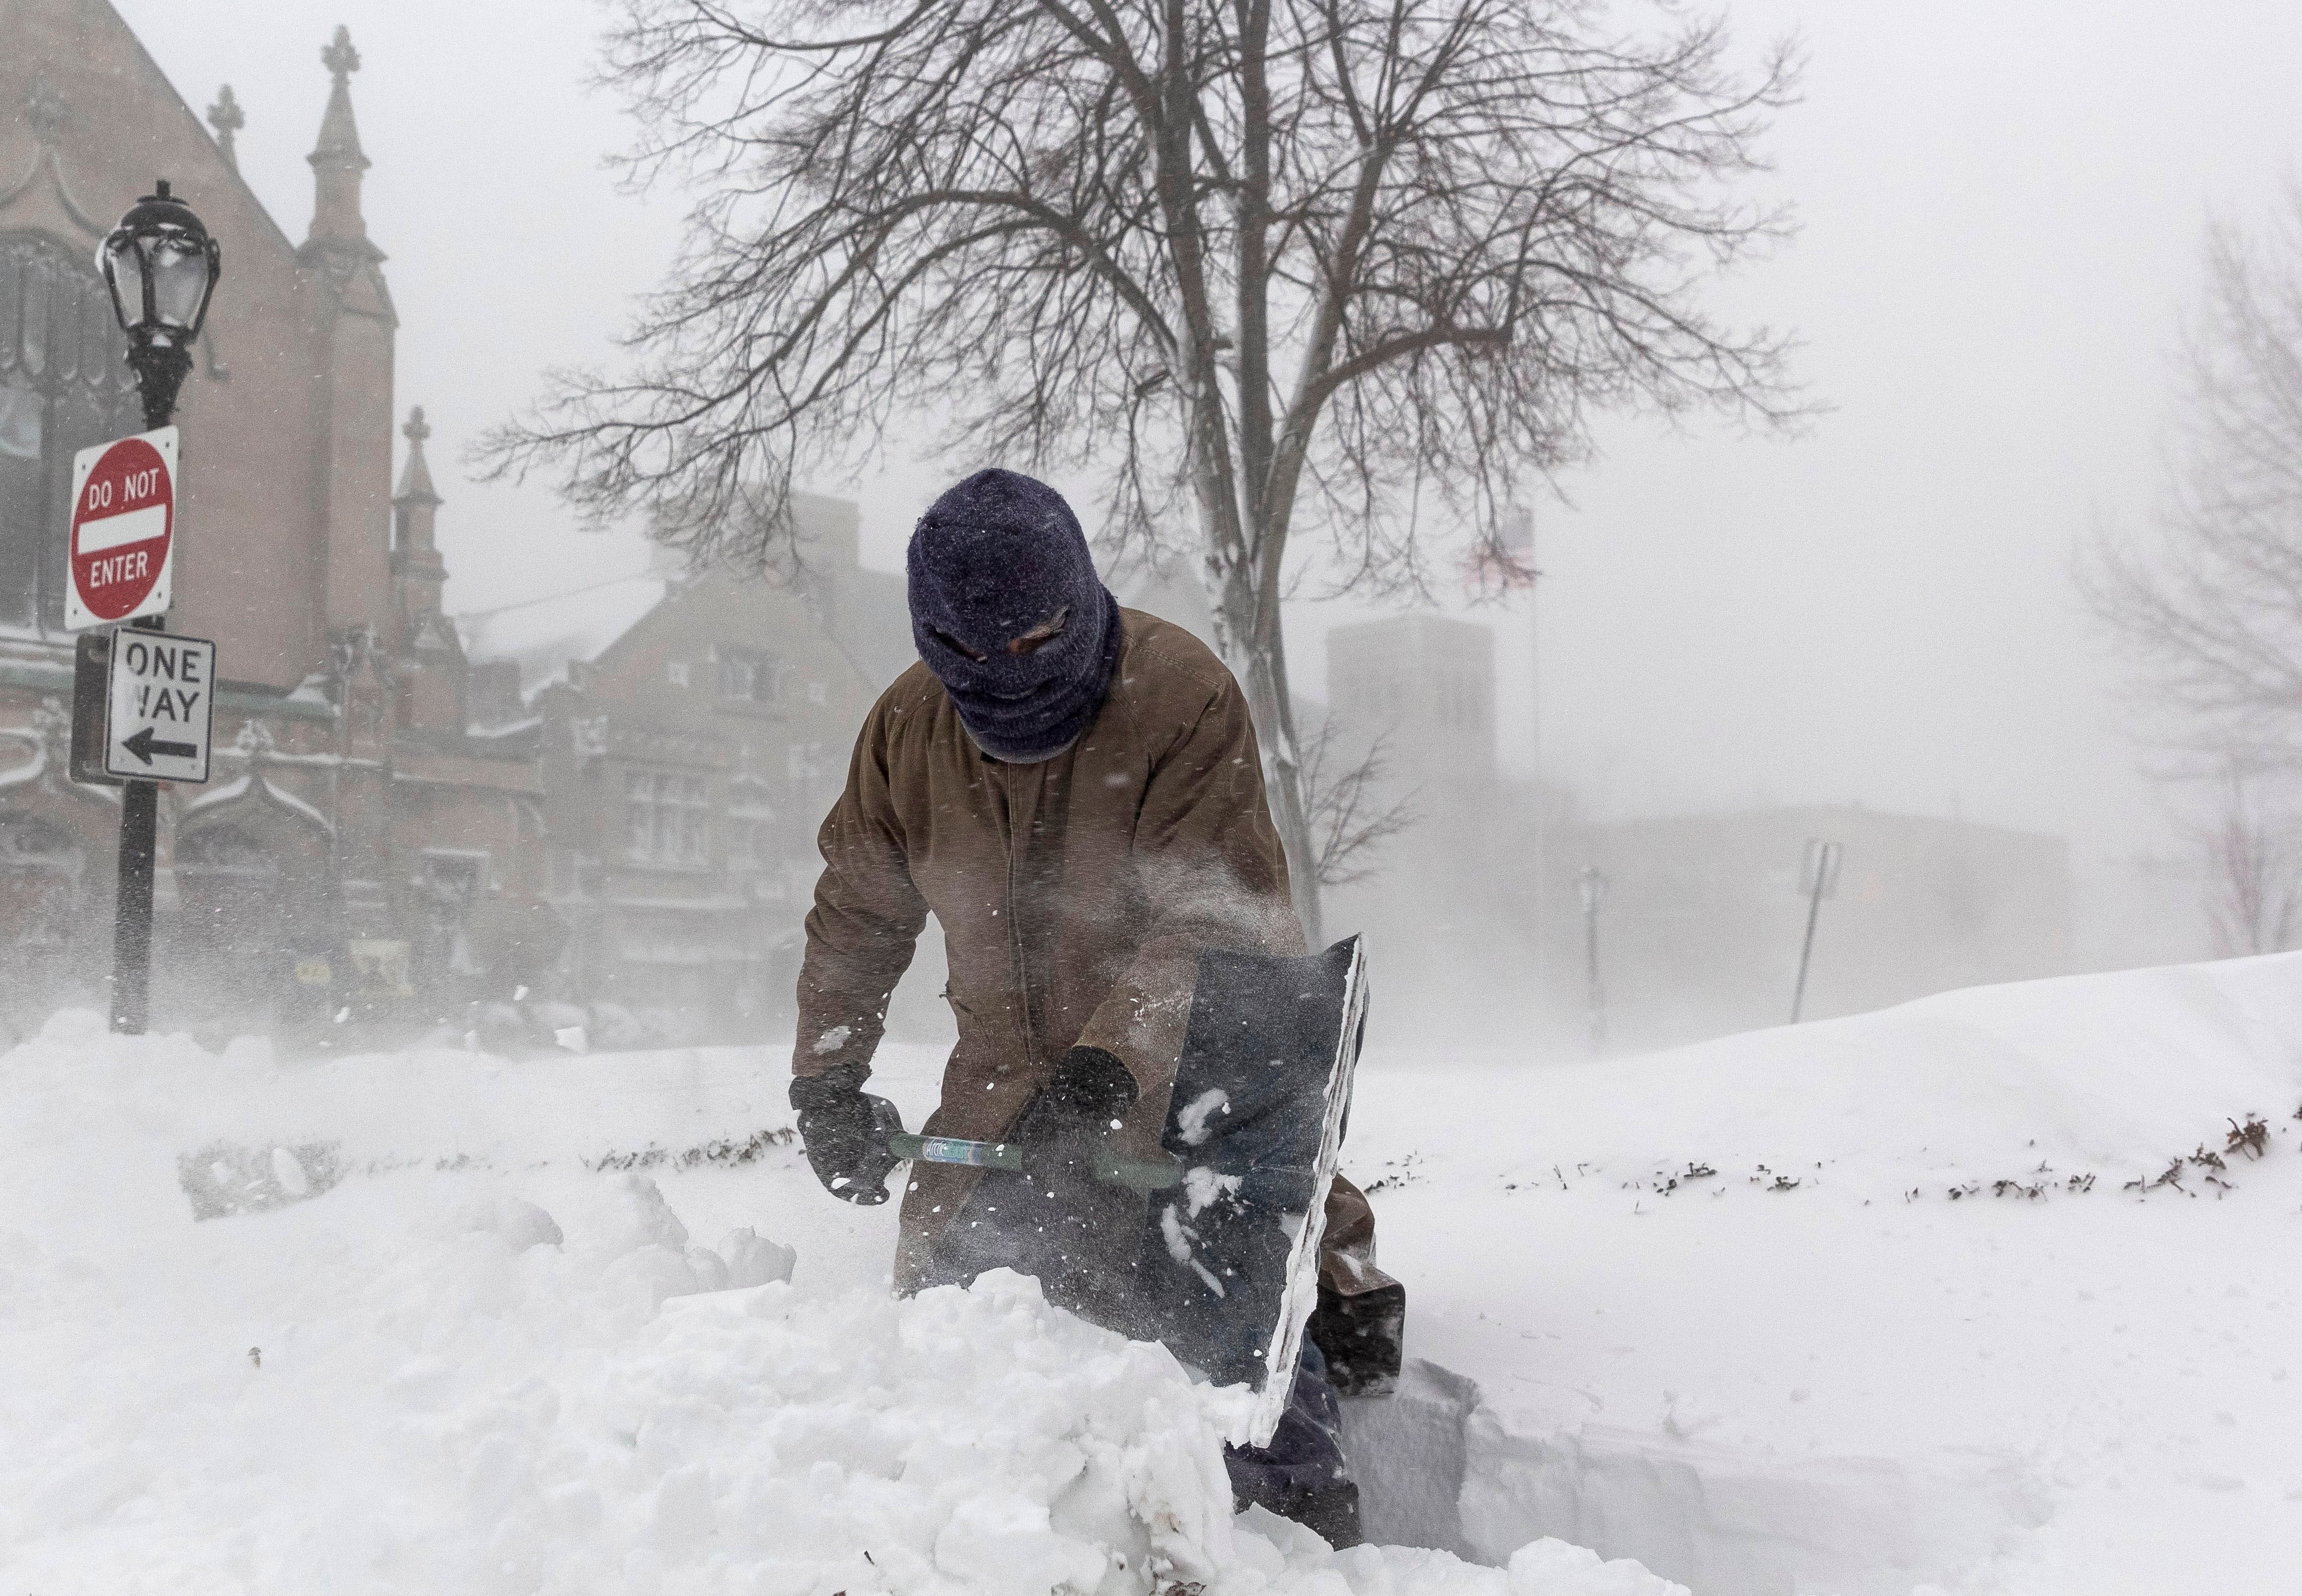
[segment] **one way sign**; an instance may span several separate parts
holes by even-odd
[[[104,769],[113,777],[200,784],[208,780],[215,651],[214,642],[123,627],[112,634],[108,722]]]

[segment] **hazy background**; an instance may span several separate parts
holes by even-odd
[[[2302,145],[2302,10],[2289,0],[2193,0],[2181,6],[2052,0],[1890,8],[1820,0],[1746,0],[1730,8],[1743,50],[1794,29],[1810,50],[1804,102],[1779,119],[1772,188],[1797,204],[1803,231],[1773,260],[1726,286],[1721,304],[1802,334],[1800,370],[1829,412],[1798,441],[1754,441],[1713,426],[1683,436],[1634,419],[1609,428],[1606,455],[1561,484],[1573,502],[1540,510],[1540,670],[1525,594],[1483,615],[1498,627],[1504,765],[1523,775],[1531,761],[1538,676],[1545,780],[1573,785],[1604,818],[1744,802],[1851,802],[2066,834],[2079,873],[2182,846],[2122,727],[2114,670],[2070,585],[2071,551],[2100,518],[2136,520],[2154,492],[2169,352],[2197,294],[2205,222],[2264,213]],[[468,439],[529,402],[549,366],[612,359],[611,339],[672,253],[680,198],[622,195],[604,160],[626,139],[619,105],[585,85],[604,12],[565,0],[337,0],[231,8],[115,0],[166,72],[199,108],[228,80],[246,110],[240,166],[294,239],[310,217],[310,150],[329,87],[317,52],[343,21],[365,58],[352,90],[368,155],[365,209],[401,314],[398,403],[427,407],[453,609],[483,609],[644,567],[635,535],[578,535],[546,487],[479,486],[458,465]],[[866,562],[895,569],[912,517],[954,467],[897,461],[852,483],[813,484],[861,500]],[[1298,687],[1321,693],[1323,630],[1367,610],[1336,602],[1298,607],[1289,632]],[[2148,928],[2089,925],[2082,891],[2079,952],[2105,961],[2147,944]]]

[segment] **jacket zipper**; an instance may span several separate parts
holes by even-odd
[[[1017,903],[1016,876],[1024,830],[1018,821],[1012,780],[1020,768],[1004,764],[998,767],[1004,811],[1009,828],[1006,878],[1006,915],[1009,920],[1011,949],[1021,1006],[1020,1017],[1028,1066],[1035,1072],[1040,1062],[1032,1012],[1028,966]]]

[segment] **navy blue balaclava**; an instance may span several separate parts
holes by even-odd
[[[1062,752],[1087,728],[1102,702],[1118,654],[1121,634],[1118,606],[1096,571],[1081,527],[1063,497],[1054,488],[1025,475],[996,468],[978,472],[945,491],[917,523],[906,559],[914,641],[921,658],[946,688],[967,730],[984,752],[1004,761],[1036,762]]]

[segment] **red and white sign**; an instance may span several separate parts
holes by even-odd
[[[171,600],[179,429],[170,426],[80,451],[74,458],[74,490],[67,549],[70,579],[65,605],[65,628],[78,630],[166,612]]]

